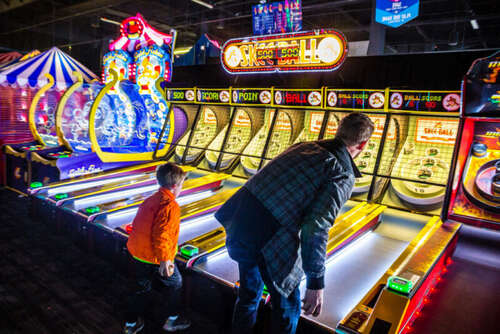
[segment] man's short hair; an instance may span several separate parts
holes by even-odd
[[[342,139],[346,146],[354,146],[359,144],[362,142],[369,140],[374,130],[374,124],[372,120],[366,115],[359,112],[352,112],[343,118],[340,122],[339,126],[337,130],[336,137]]]
[[[185,177],[187,173],[181,168],[177,165],[173,163],[166,163],[166,164],[158,166],[156,172],[156,177],[158,182],[160,186],[165,188],[170,189],[181,182]]]

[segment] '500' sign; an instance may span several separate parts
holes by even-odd
[[[337,69],[343,62],[347,54],[347,43],[343,34],[335,30],[325,30],[254,37],[231,39],[224,44],[221,56],[221,62],[225,70],[230,73],[253,73],[280,72],[309,71],[331,71]]]

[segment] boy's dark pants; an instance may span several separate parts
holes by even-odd
[[[167,277],[161,277],[158,271],[159,266],[138,261],[133,258],[133,263],[135,274],[134,288],[132,294],[128,298],[126,307],[125,320],[131,323],[136,321],[138,317],[144,315],[146,310],[150,293],[154,284],[158,285],[164,297],[165,311],[167,317],[177,315],[180,309],[180,297],[182,285],[182,277],[176,265],[175,264],[173,276]]]

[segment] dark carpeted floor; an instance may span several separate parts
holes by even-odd
[[[0,334],[39,333],[64,334],[103,333],[110,334],[122,332],[122,302],[127,293],[127,278],[107,262],[78,248],[64,235],[58,235],[39,222],[31,219],[28,214],[28,199],[4,189],[0,190]],[[188,316],[192,319],[193,327],[181,333],[221,333],[225,332],[207,319],[192,311],[188,311]],[[142,333],[162,333],[161,327],[164,320],[159,309],[154,307],[160,296],[155,296],[152,302],[153,310],[146,318],[146,326]]]

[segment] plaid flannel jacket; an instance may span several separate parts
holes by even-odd
[[[323,279],[325,267],[326,248],[329,230],[342,206],[350,198],[355,179],[361,175],[342,141],[337,139],[300,143],[292,146],[269,163],[246,183],[245,187],[263,204],[281,225],[261,251],[267,269],[276,288],[281,294],[288,296],[299,284],[305,272],[308,281],[316,281],[315,288],[321,288],[325,285]]]

